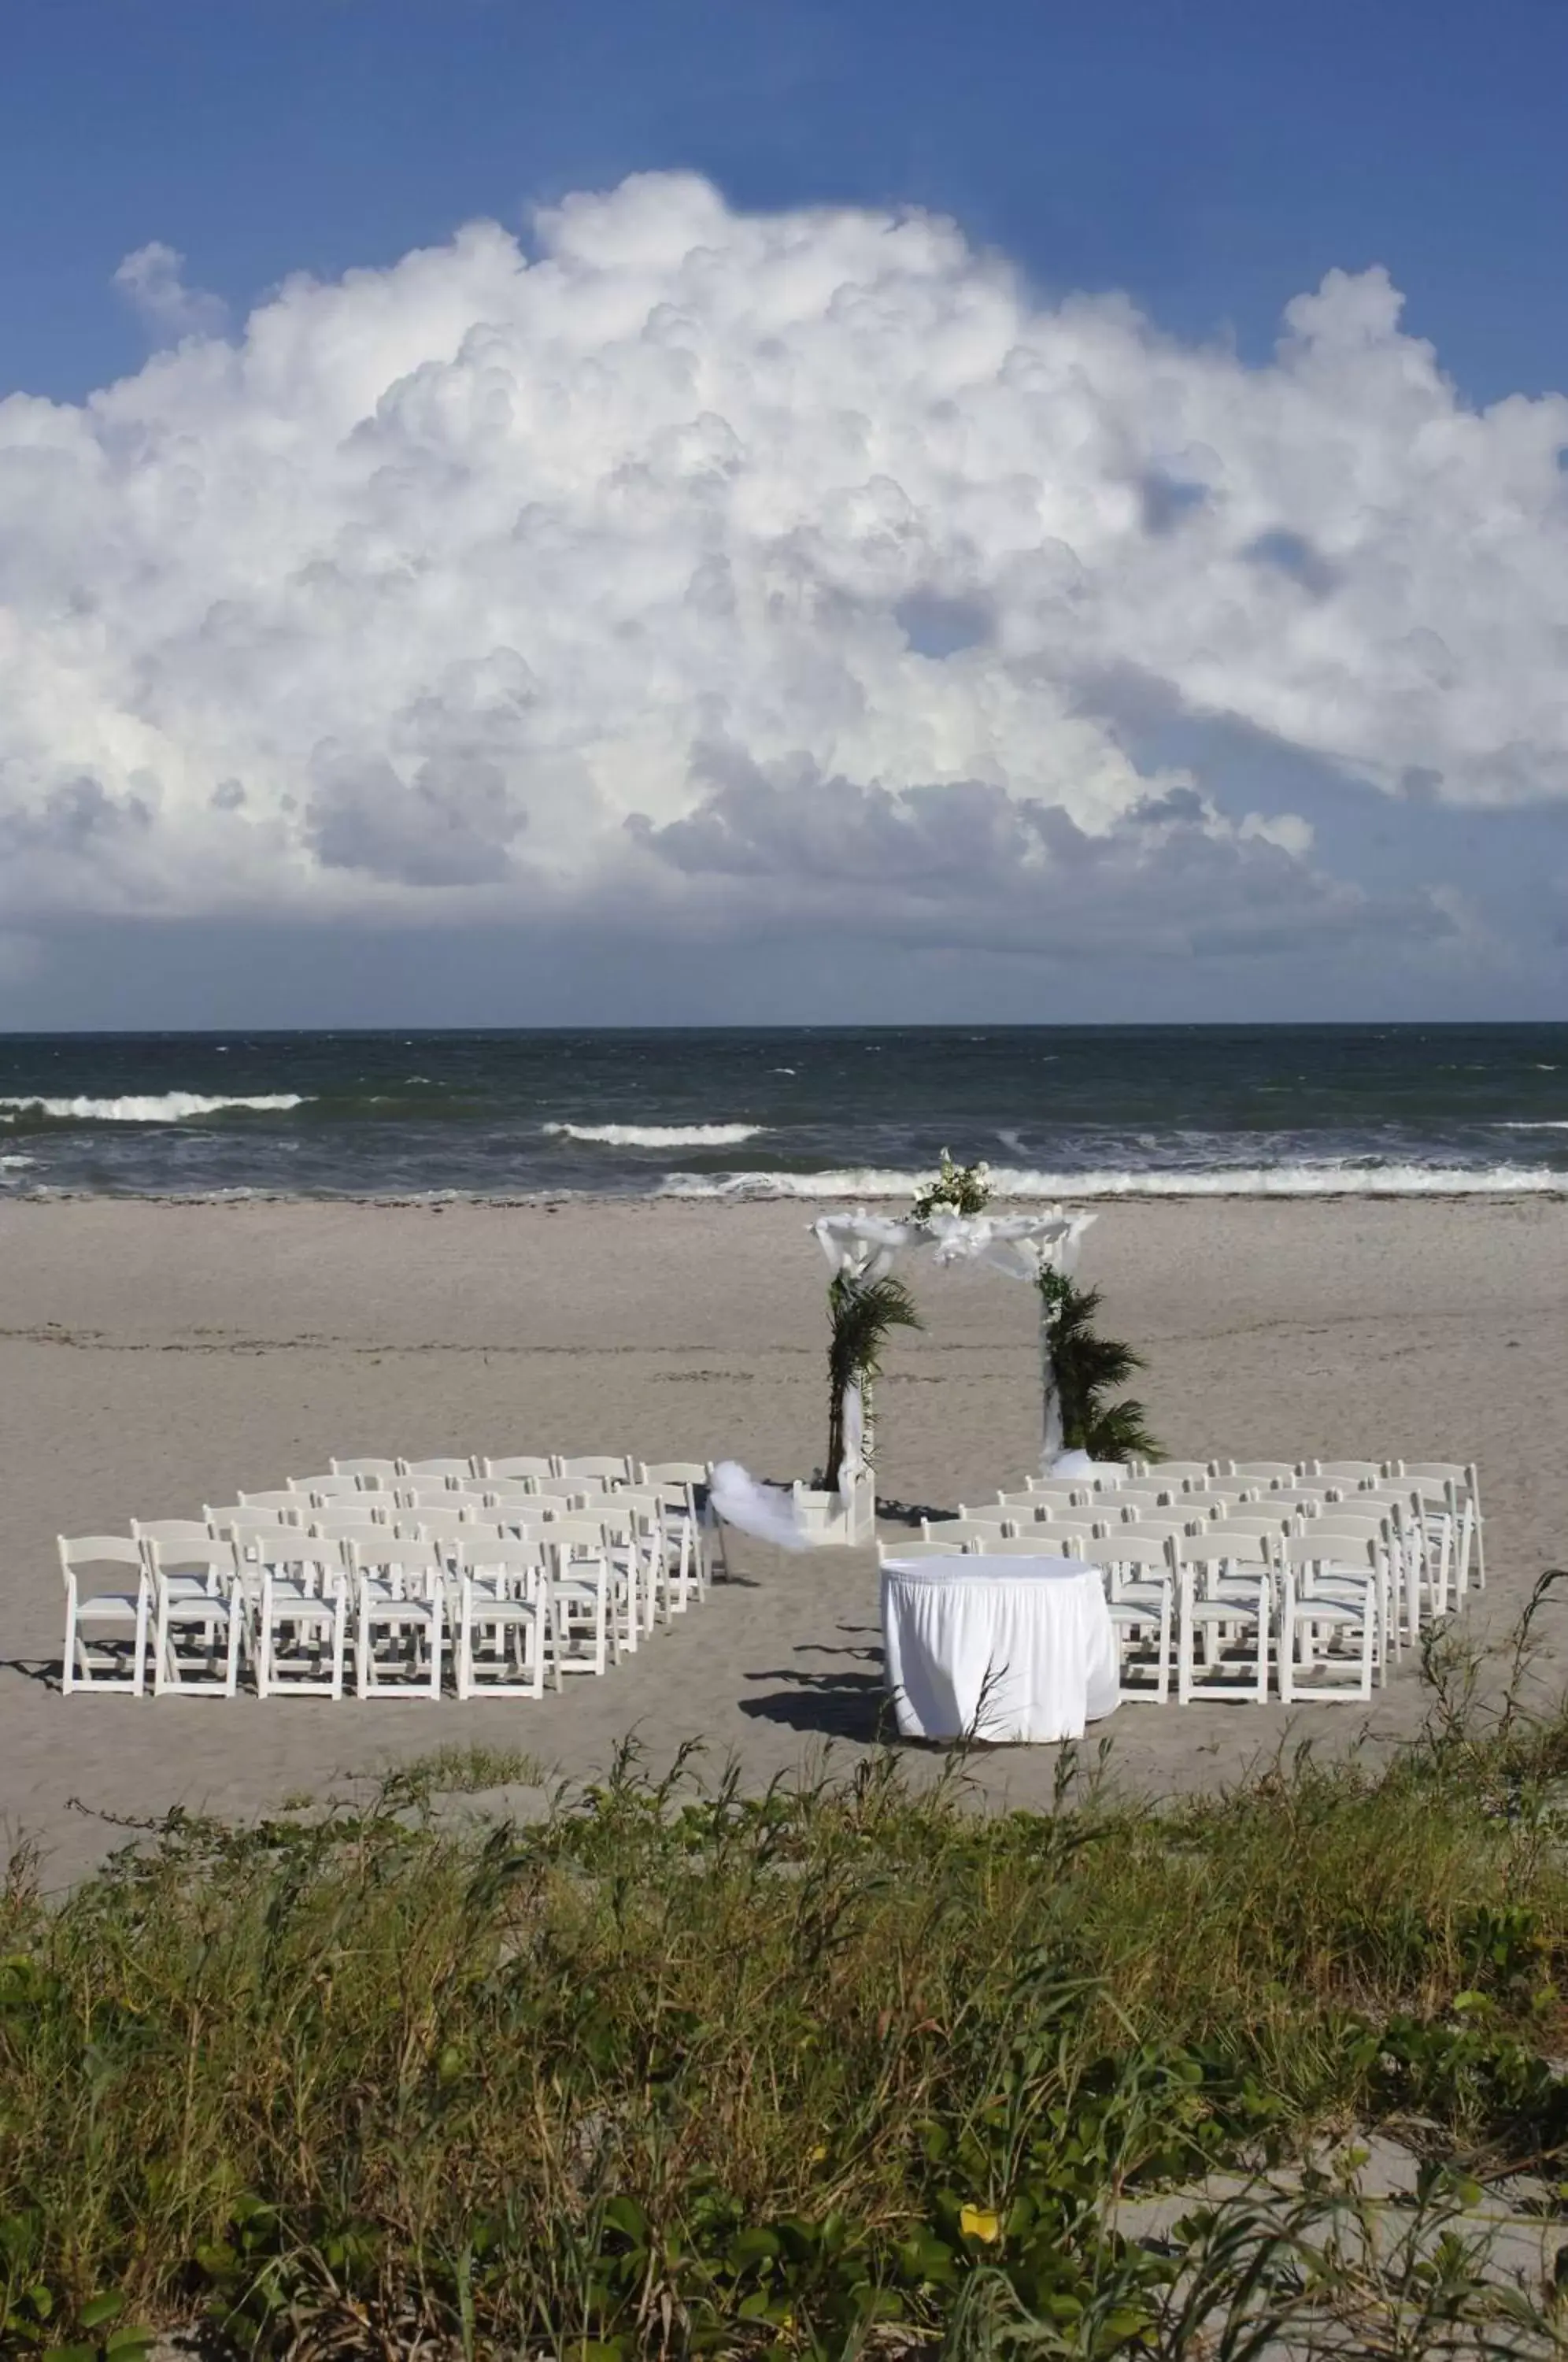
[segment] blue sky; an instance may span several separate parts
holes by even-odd
[[[1380,391],[1430,342],[1454,413],[1568,390],[1566,10],[1551,0],[1290,7],[1234,0],[983,0],[970,7],[878,0],[10,0],[0,22],[0,391],[61,404],[70,435],[13,404],[0,595],[61,675],[0,750],[0,814],[17,885],[0,926],[0,1022],[91,1021],[118,996],[127,941],[154,1020],[173,1022],[204,969],[183,947],[228,928],[259,946],[228,1021],[269,1018],[269,926],[304,927],[324,1021],[381,1012],[387,940],[422,942],[425,1002],[388,1017],[483,1018],[580,1014],[722,1015],[691,943],[764,935],[751,989],[780,1018],[967,995],[970,1015],[1558,1014],[1568,918],[1567,734],[1542,679],[1568,650],[1562,499],[1549,480],[1551,417],[1494,420],[1485,462],[1437,420],[1460,469],[1448,546],[1485,549],[1529,723],[1481,714],[1498,658],[1461,579],[1430,596],[1413,544],[1424,495],[1389,472],[1409,428]],[[1084,362],[1107,440],[1132,448],[1151,537],[1168,532],[1162,502],[1252,487],[1224,563],[1248,566],[1301,648],[1287,680],[1264,647],[1224,680],[1229,607],[1173,652],[1154,589],[1131,599],[1120,545],[1043,526],[1117,617],[1078,646],[1079,591],[1050,624],[1038,575],[1021,591],[1007,525],[975,526],[980,476],[948,495],[939,469],[918,493],[894,461],[930,445],[926,411],[900,412],[916,328],[857,368],[852,393],[923,553],[901,596],[838,549],[812,590],[823,663],[840,637],[826,596],[900,615],[931,722],[912,751],[875,632],[850,688],[817,675],[810,633],[787,656],[800,727],[767,657],[712,635],[661,689],[659,665],[596,676],[582,709],[617,711],[618,746],[590,748],[582,711],[544,732],[582,669],[534,612],[535,573],[444,633],[424,694],[394,708],[378,682],[286,745],[300,676],[264,671],[279,595],[382,533],[410,566],[473,578],[423,508],[389,518],[326,493],[322,536],[233,560],[233,521],[212,555],[176,502],[157,549],[140,538],[181,446],[205,515],[235,494],[236,449],[303,448],[302,485],[355,440],[322,377],[336,370],[370,419],[506,304],[504,258],[453,262],[439,289],[396,275],[401,259],[484,219],[544,251],[533,211],[637,175],[701,175],[721,208],[680,243],[659,195],[607,216],[618,272],[658,223],[646,310],[688,305],[705,419],[717,416],[795,552],[859,492],[809,455],[833,430],[841,359],[812,327],[791,360],[796,456],[785,498],[764,429],[740,408],[770,349],[695,303],[681,257],[704,242],[745,273],[754,217],[927,208],[957,223],[966,259],[918,265],[906,328],[940,277],[953,320],[968,317],[994,254],[1058,364],[1082,299],[1125,293],[1151,325],[1137,359],[1096,328]],[[1316,363],[1314,420],[1284,419],[1268,374],[1286,304],[1377,270],[1406,300],[1363,337],[1353,291],[1318,340],[1352,374],[1343,390],[1368,485],[1356,514],[1331,513],[1327,362]],[[581,561],[555,598],[591,597],[580,450],[547,464],[549,428],[513,405],[519,456],[471,442],[447,463],[523,517],[571,478],[554,525]],[[969,780],[1001,797],[996,858],[1041,880],[1041,897],[983,940],[992,886],[963,871],[932,814]],[[195,354],[269,304],[299,376],[224,391]],[[1064,862],[1101,879],[1105,933],[1148,946],[1097,977],[1093,944],[1052,968]],[[847,907],[811,884],[835,857],[885,877],[890,840],[909,889],[870,921],[878,955],[834,947]],[[1191,401],[1210,425],[1167,452],[1160,440],[1162,338],[1191,378],[1212,343],[1234,347],[1235,388]],[[1388,646],[1417,650],[1426,687],[1381,702],[1348,657],[1396,564],[1405,571]],[[506,313],[508,384],[528,387],[555,327]],[[244,673],[212,668],[213,621],[250,602]],[[582,835],[589,809],[619,852],[629,826],[647,876],[608,875]],[[1050,491],[1079,460],[1066,411],[1041,439],[1036,471]],[[334,611],[355,663],[388,627],[370,598]],[[1167,927],[1160,879],[1214,902],[1218,929]],[[339,318],[277,289],[371,273]],[[1033,770],[1018,748],[1083,721],[1100,732]],[[1051,707],[1007,740],[998,706],[1037,692],[1046,669]],[[1128,775],[1077,800],[1065,765],[1103,771],[1108,748]],[[106,425],[75,406],[123,380],[138,385]],[[632,428],[606,425],[602,480],[622,480]],[[64,632],[115,578],[94,648]],[[685,700],[680,748],[646,750],[670,699]],[[932,604],[960,616],[955,646],[922,644]],[[1027,817],[1045,806],[1093,843],[1090,853]],[[466,697],[493,719],[430,734]],[[744,552],[686,540],[741,581]],[[1254,414],[1233,452],[1220,428],[1246,402]],[[390,670],[419,666],[403,618]],[[881,735],[843,718],[884,699]],[[237,853],[208,813],[253,827]],[[501,888],[539,851],[513,910]],[[495,701],[536,718],[507,736]],[[1122,478],[1101,455],[1095,500]],[[730,680],[756,665],[750,706]]]

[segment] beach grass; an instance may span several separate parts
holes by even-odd
[[[369,1800],[237,1829],[178,1815],[60,1905],[45,1906],[19,1863],[0,1904],[0,2258],[7,2350],[130,2357],[150,2327],[202,2321],[224,2344],[280,2353],[562,2354],[590,2362],[671,2352],[853,2353],[865,2346],[1034,2356],[1261,2353],[1259,2323],[1309,2350],[1408,2355],[1557,2352],[1551,2290],[1504,2289],[1461,2233],[1478,2185],[1510,2169],[1558,2194],[1568,2169],[1568,1712],[1530,1720],[1439,1663],[1426,1733],[1391,1761],[1281,1760],[1223,1794],[1157,1806],[1119,1795],[1093,1759],[1065,1759],[1054,1813],[977,1811],[960,1756],[938,1785],[913,1783],[895,1750],[756,1795],[693,1754],[654,1780],[631,1750],[536,1826],[451,1830],[428,1809],[438,1794],[527,1775],[526,1758],[444,1759],[392,1776]],[[1403,2247],[1350,2235],[1364,2220],[1353,2191],[1300,2159],[1382,2128],[1432,2161]],[[1123,2236],[1116,2211],[1138,2192],[1296,2158],[1295,2196],[1202,2205],[1165,2246]],[[1312,2346],[1304,2321],[1365,2342]]]

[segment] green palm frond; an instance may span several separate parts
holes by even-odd
[[[845,1399],[851,1384],[858,1383],[864,1394],[880,1373],[882,1351],[894,1329],[921,1329],[923,1325],[911,1291],[902,1280],[890,1275],[858,1281],[842,1273],[831,1284],[829,1293],[831,1330],[829,1352],[830,1417],[826,1480],[832,1485],[844,1454],[843,1418]]]
[[[1052,1309],[1052,1344],[1066,1449],[1086,1451],[1095,1459],[1159,1458],[1162,1450],[1149,1430],[1144,1406],[1130,1397],[1112,1404],[1107,1398],[1145,1365],[1144,1358],[1125,1342],[1098,1335],[1093,1325],[1102,1299],[1099,1288],[1083,1288],[1055,1272],[1042,1274],[1041,1289]]]

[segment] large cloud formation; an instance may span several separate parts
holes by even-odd
[[[840,907],[873,928],[1018,947],[1119,914],[1148,946],[1264,945],[1291,932],[1441,937],[1464,922],[1442,890],[1375,896],[1321,868],[1304,817],[1221,809],[1201,776],[1140,759],[1130,711],[1239,723],[1385,793],[1490,808],[1568,796],[1568,401],[1511,399],[1478,414],[1459,401],[1381,271],[1331,277],[1291,304],[1271,364],[1169,342],[1117,297],[1044,305],[944,221],[840,209],[745,216],[696,177],[645,175],[541,215],[528,252],[494,223],[336,284],[289,281],[229,339],[162,245],[127,259],[121,287],[175,344],[78,408],[17,394],[0,403],[0,834],[7,909],[18,913],[593,914],[750,925]]]

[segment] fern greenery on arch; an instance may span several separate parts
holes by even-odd
[[[1099,1336],[1093,1326],[1102,1300],[1099,1288],[1080,1288],[1072,1279],[1047,1266],[1041,1271],[1039,1285],[1045,1308],[1062,1425],[1064,1451],[1082,1451],[1094,1460],[1122,1461],[1134,1457],[1156,1461],[1163,1450],[1148,1427],[1145,1405],[1131,1396],[1113,1401],[1108,1398],[1146,1364],[1144,1358],[1125,1342]]]
[[[829,1429],[824,1481],[829,1487],[836,1484],[844,1455],[845,1399],[852,1385],[859,1385],[865,1416],[864,1454],[868,1463],[872,1458],[871,1396],[874,1381],[880,1373],[881,1357],[889,1335],[897,1329],[919,1330],[924,1325],[910,1290],[902,1280],[889,1275],[859,1278],[843,1271],[830,1282]]]

